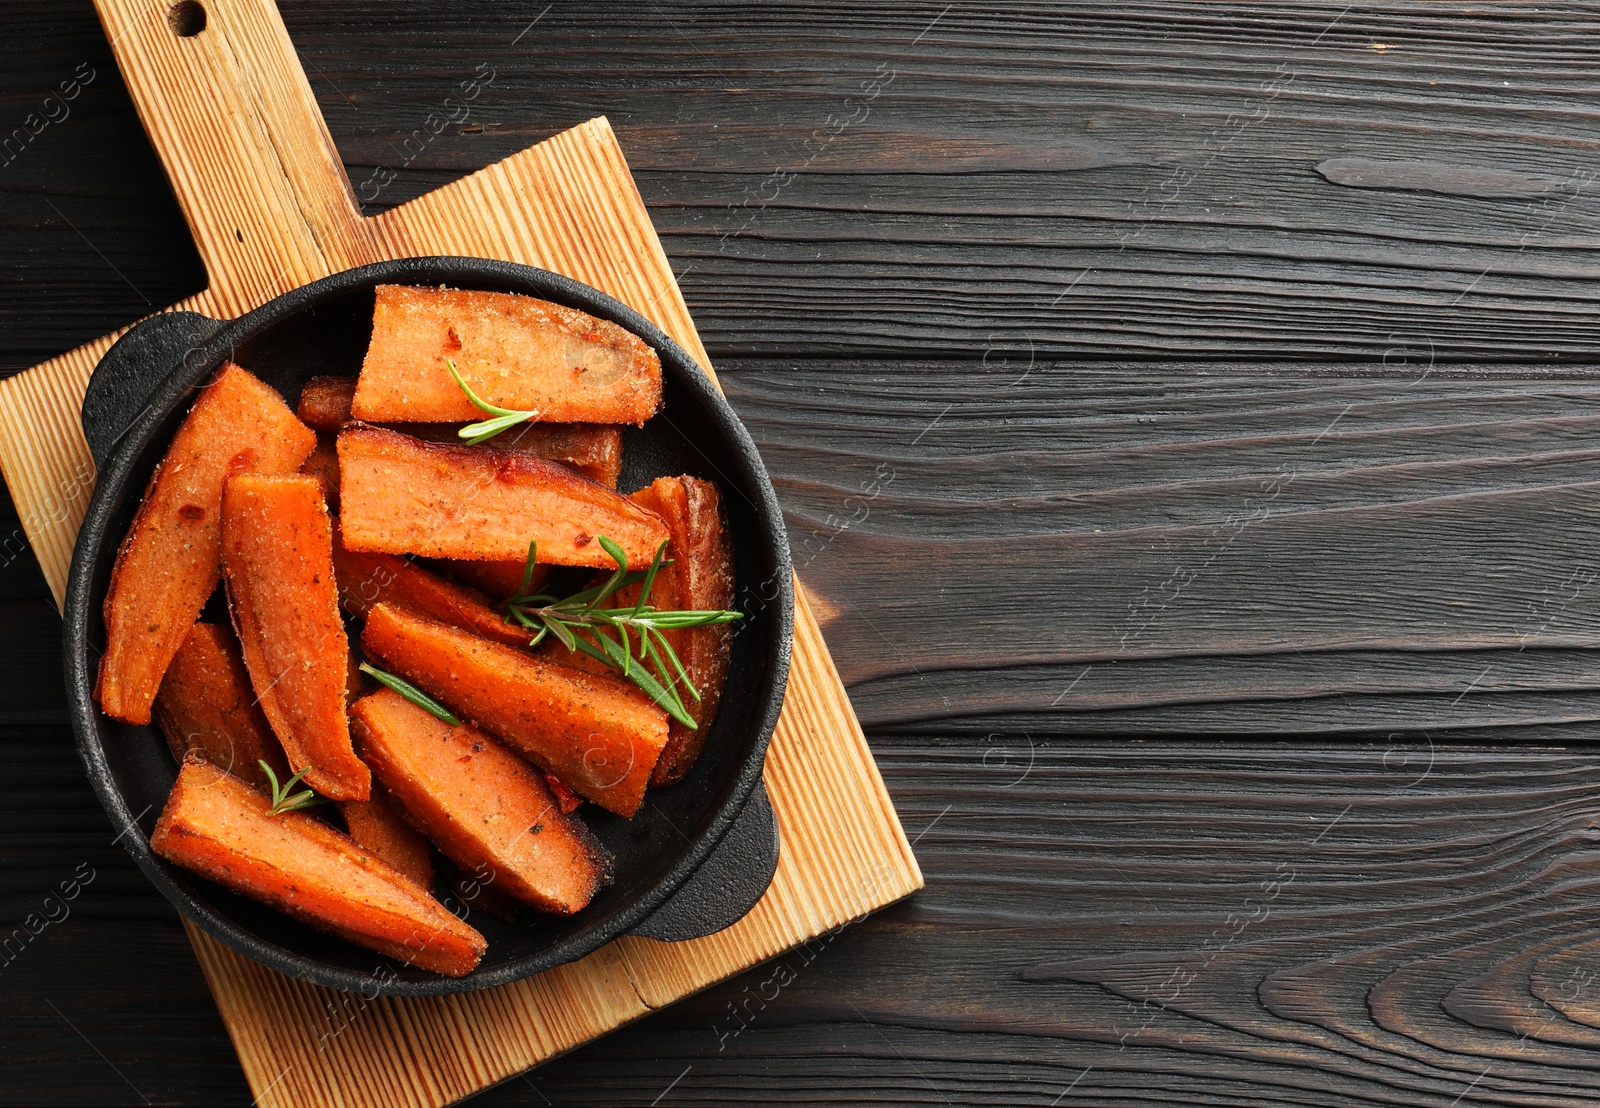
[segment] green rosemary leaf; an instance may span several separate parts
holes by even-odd
[[[465,382],[452,359],[446,358],[447,368],[458,386],[471,402],[481,410],[492,415],[503,416],[523,413],[517,413],[512,410],[499,407],[489,403],[480,398]]]
[[[551,626],[547,620],[536,620],[529,617],[519,608],[511,607],[508,622],[516,622],[526,629],[536,631],[527,645],[530,649],[540,644],[549,632]]]
[[[655,667],[653,675],[659,679],[665,688],[671,689],[676,692],[673,682],[669,679],[666,667],[654,645],[647,630],[641,630],[640,668],[653,661]],[[677,699],[682,702],[681,695]]]
[[[325,798],[319,796],[312,791],[307,790],[286,798],[283,804],[277,808],[275,812],[295,811],[325,803],[327,802]]]
[[[304,767],[280,786],[275,773],[269,764],[262,760],[258,762],[267,777],[271,791],[272,801],[268,814],[276,815],[309,807],[326,802],[326,798],[321,797],[309,789],[290,796],[289,792],[312,767],[308,765]]]
[[[542,620],[543,624],[549,631],[553,632],[566,648],[570,650],[578,649],[577,644],[581,641],[563,621],[556,617],[547,615]]]
[[[635,618],[643,614],[647,606],[647,602],[656,577],[662,565],[669,540],[663,540],[655,554],[643,580],[639,597],[634,609]]]
[[[557,602],[551,598],[553,604],[558,604],[564,608],[587,608],[600,593],[604,585],[598,585],[583,590]],[[644,571],[634,570],[627,573],[617,587],[621,589],[643,580]],[[522,604],[523,600],[512,600],[513,604]],[[527,598],[530,603],[539,599],[540,598]]]
[[[520,597],[527,594],[531,586],[536,566],[537,546],[537,539],[530,540],[524,569],[516,595]]]
[[[637,686],[655,703],[684,725],[692,729],[697,729],[697,725],[674,690],[662,686],[643,665],[632,666],[629,678]],[[612,667],[620,670],[622,666],[621,646],[614,641],[597,632],[596,636],[605,648],[605,655],[588,643],[583,644],[588,648],[584,652],[603,661],[607,661]]]
[[[621,638],[622,673],[625,678],[631,678],[631,671],[633,664],[629,637],[626,624],[619,621],[615,623]]]
[[[742,618],[742,613],[716,610],[676,610],[674,611],[652,611],[639,618],[639,622],[648,624],[659,629],[676,629],[721,624]]]
[[[602,534],[597,541],[614,561],[617,567],[611,577],[587,604],[586,609],[591,611],[622,587],[622,582],[628,574],[628,560],[624,551],[612,540]]]
[[[661,647],[671,662],[678,680],[693,696],[698,701],[702,700],[701,695],[688,676],[675,650],[665,636],[657,629],[651,628]],[[663,666],[662,675],[667,677],[667,672]]]
[[[602,547],[621,569],[626,570],[628,563],[627,555],[618,544],[607,536],[601,535],[596,539]]]
[[[655,675],[663,686],[673,691],[679,704],[683,705],[687,714],[687,706],[677,689],[680,684],[686,687],[698,702],[701,698],[698,691],[688,679],[679,663],[678,668],[678,678],[674,678],[672,672],[663,656],[662,651],[651,638],[652,632],[646,631],[643,635],[645,643],[645,652],[653,662],[655,667]],[[654,632],[656,639],[664,650],[672,656],[673,663],[678,662],[675,654],[665,639],[660,637],[659,632]]]
[[[574,648],[579,652],[608,665],[612,664],[610,656],[598,648],[586,638],[576,638],[574,642]]]
[[[702,697],[662,629],[688,628],[729,622],[743,617],[740,612],[713,610],[660,611],[648,602],[660,568],[673,562],[665,557],[667,543],[661,543],[646,570],[629,570],[626,553],[610,538],[601,534],[597,540],[617,566],[606,581],[559,600],[546,596],[517,596],[507,603],[513,620],[538,632],[530,646],[552,633],[569,649],[598,660],[634,683],[675,719],[691,729],[698,728],[677,688],[684,686],[697,701]],[[603,608],[599,606],[620,589],[640,582],[640,597],[629,607]],[[530,587],[531,575],[526,573],[522,591]],[[636,657],[632,634],[639,635]],[[617,638],[606,632],[608,627],[616,630]],[[530,548],[530,567],[535,552]]]
[[[534,416],[536,412],[514,412],[493,419],[466,425],[458,431],[458,435],[469,445],[477,445],[500,434],[509,428],[525,422]]]
[[[698,726],[675,690],[663,686],[642,666],[636,666],[630,679],[655,703],[680,723],[692,730],[697,730]]]
[[[441,704],[402,678],[372,666],[363,662],[358,668],[411,702],[427,711],[439,719],[453,726],[459,725],[462,721]]]
[[[451,359],[446,359],[447,368],[460,389],[475,406],[496,418],[471,424],[460,429],[458,435],[470,445],[475,445],[494,437],[511,427],[535,418],[540,414],[537,410],[520,411],[499,407],[480,398],[466,383]]]

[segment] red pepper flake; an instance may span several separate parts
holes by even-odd
[[[554,775],[547,772],[543,774],[546,782],[555,798],[558,808],[563,815],[570,814],[582,805],[583,800],[575,792],[560,779]]]
[[[189,504],[181,506],[178,510],[178,515],[182,518],[192,520],[196,520],[203,519],[205,515],[205,509],[199,505]]]
[[[593,539],[588,533],[580,531],[573,540],[576,547],[581,548],[589,544]]]

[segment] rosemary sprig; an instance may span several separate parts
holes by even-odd
[[[453,726],[459,725],[462,721],[438,702],[404,679],[363,662],[358,668],[411,702],[429,712],[439,719]]]
[[[299,793],[290,796],[290,791],[312,767],[308,765],[304,767],[280,786],[274,771],[269,764],[263,760],[257,761],[266,775],[271,789],[272,801],[269,811],[269,815],[278,815],[286,812],[295,811],[326,802],[326,798],[321,797],[308,788]]]
[[[467,425],[458,430],[458,435],[470,445],[476,445],[496,436],[509,428],[538,417],[538,410],[520,411],[503,408],[483,400],[464,381],[452,359],[446,359],[447,367],[458,386],[474,405],[495,418]]]
[[[537,542],[530,543],[520,594],[508,601],[509,621],[534,632],[529,645],[534,647],[551,634],[568,649],[596,659],[622,674],[679,722],[692,729],[698,728],[679,691],[681,685],[697,702],[701,697],[663,631],[726,623],[743,617],[739,612],[724,610],[660,610],[649,603],[650,592],[665,561],[666,542],[662,542],[646,571],[630,570],[626,553],[611,539],[602,535],[597,540],[617,566],[607,581],[561,599],[549,594],[527,595],[537,554]],[[620,590],[636,583],[642,586],[636,603],[623,607],[601,607]]]

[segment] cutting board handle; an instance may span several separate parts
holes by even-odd
[[[361,217],[349,181],[273,0],[95,0],[95,5],[143,125],[163,165],[194,238],[222,312],[234,316],[278,294],[332,272],[377,259],[368,225]]]

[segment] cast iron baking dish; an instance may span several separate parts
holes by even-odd
[[[90,382],[81,414],[99,478],[74,550],[65,610],[64,645],[69,711],[88,774],[124,845],[157,888],[186,916],[226,945],[278,971],[330,987],[391,995],[421,995],[471,991],[509,982],[581,957],[627,932],[675,941],[715,932],[744,915],[769,884],[778,854],[776,825],[761,782],[762,765],[783,697],[791,650],[792,580],[787,542],[772,485],[750,437],[706,374],[684,351],[636,312],[589,286],[532,267],[470,258],[434,257],[391,261],[345,271],[287,293],[230,323],[190,313],[166,313],[141,322],[106,353]],[[736,625],[726,691],[704,752],[684,783],[651,792],[631,822],[585,804],[581,816],[615,857],[615,879],[584,911],[563,920],[526,911],[511,924],[474,911],[469,919],[490,941],[479,969],[455,980],[416,970],[329,936],[171,865],[153,854],[147,842],[178,768],[156,728],[125,725],[102,715],[91,694],[104,639],[101,608],[116,551],[155,467],[202,384],[229,359],[276,387],[292,405],[310,376],[357,372],[370,335],[374,285],[388,283],[523,293],[586,311],[634,332],[659,353],[664,375],[664,407],[641,429],[626,429],[621,488],[631,491],[659,475],[689,473],[719,483],[736,552],[737,607],[746,617]]]

